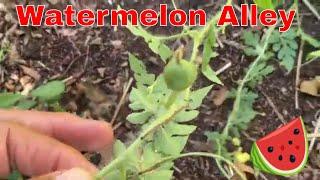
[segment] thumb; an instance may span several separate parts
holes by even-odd
[[[92,175],[88,172],[80,168],[73,168],[73,169],[61,172],[59,172],[59,171],[48,174],[41,176],[32,178],[29,180],[94,180],[93,175]]]

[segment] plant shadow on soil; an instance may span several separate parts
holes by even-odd
[[[73,75],[74,79],[70,84],[66,95],[63,99],[64,107],[69,111],[85,116],[102,119],[111,119],[114,109],[122,94],[122,88],[131,76],[127,61],[128,52],[132,52],[144,61],[150,71],[158,74],[162,71],[164,63],[160,62],[158,57],[151,52],[141,38],[137,38],[124,28],[117,28],[104,27],[102,28],[76,28],[72,30],[40,28],[17,28],[17,33],[10,35],[10,41],[16,46],[19,56],[24,60],[26,65],[37,71],[41,76],[39,83],[43,80],[49,79],[55,76],[59,78],[67,78]],[[280,126],[281,122],[267,101],[265,95],[271,99],[286,121],[296,116],[302,115],[310,132],[313,131],[312,127],[313,116],[320,107],[320,99],[300,93],[300,111],[295,110],[294,106],[295,80],[295,70],[289,74],[274,61],[276,71],[255,88],[260,97],[255,104],[255,110],[266,115],[258,115],[242,137],[244,150],[249,152],[252,144],[251,139],[257,139],[267,134]],[[213,94],[211,93],[204,102],[201,109],[201,115],[192,123],[198,126],[197,130],[191,136],[185,152],[202,151],[207,151],[213,148],[207,142],[204,131],[222,131],[232,107],[232,101],[227,100],[220,106],[216,106],[212,101]],[[230,61],[233,65],[219,76],[229,90],[236,87],[235,81],[242,78],[245,70],[253,59],[243,58],[242,50],[226,44],[218,49],[220,56],[211,63],[215,70],[220,68]],[[176,179],[224,179],[215,164],[214,159],[204,158],[184,158],[175,162],[176,171],[175,175]],[[137,128],[128,123],[123,123],[115,132],[117,138],[127,142],[137,133]],[[320,61],[316,61],[301,68],[301,79],[309,79],[320,74]],[[320,39],[320,24],[309,14],[309,21],[303,21],[307,32]],[[0,89],[4,89],[3,84],[10,79],[12,73],[23,75],[18,65],[6,62],[4,66],[6,70],[4,81],[0,83]],[[129,3],[125,3],[125,8],[158,8],[159,1],[133,3]],[[84,89],[91,88],[105,99],[105,102],[97,101],[90,95],[86,94],[86,90],[79,88],[79,82],[87,81],[91,85],[84,85]],[[228,27],[226,37],[220,37],[226,39],[240,43],[240,37],[235,35],[244,29]],[[199,4],[191,2],[186,4],[182,3],[178,5],[186,9],[190,7],[211,8],[210,12],[218,7],[216,4],[205,3]],[[171,27],[165,28],[153,27],[151,31],[163,34],[172,34],[178,32],[178,28]],[[118,115],[117,122],[124,121],[129,112],[127,101]],[[0,33],[6,32],[14,23],[9,22],[0,24]],[[195,87],[201,87],[211,84],[202,76]],[[90,157],[99,165],[100,156]],[[320,164],[310,163],[312,168],[319,168]],[[5,13],[0,13],[0,23],[4,18]],[[111,8],[111,5],[100,4],[101,7]],[[213,92],[223,88],[216,85]],[[301,176],[307,176],[310,171],[305,171]],[[270,179],[280,179],[279,177],[269,176]],[[86,95],[84,99],[83,93]]]

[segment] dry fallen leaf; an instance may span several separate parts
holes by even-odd
[[[320,96],[319,94],[320,88],[320,78],[318,77],[314,78],[316,79],[305,81],[303,81],[300,86],[300,91],[303,93],[308,94],[314,96]]]
[[[8,80],[5,84],[5,88],[11,92],[14,91],[16,86],[15,85],[13,81],[14,80]]]
[[[229,93],[228,89],[226,87],[222,87],[222,88],[214,92],[213,103],[217,106],[218,106],[222,105],[227,98],[227,97]]]
[[[24,86],[32,81],[31,77],[27,76],[22,76],[24,77],[21,77],[19,81],[22,86],[24,87]]]
[[[252,179],[248,177],[251,177],[249,176],[250,174],[253,175],[255,174],[254,169],[247,165],[242,163],[236,163],[234,164],[237,169],[244,175],[245,175],[247,179]],[[236,174],[230,179],[235,180],[241,180],[242,178],[237,174]]]
[[[21,59],[21,57],[15,46],[11,46],[9,53],[8,57],[9,55],[9,61],[12,63],[17,61]]]
[[[39,81],[41,77],[39,73],[33,69],[30,68],[22,65],[20,67],[26,75],[28,75],[35,79],[37,81]]]
[[[33,91],[34,85],[33,83],[29,83],[27,84],[22,88],[24,88],[22,92],[20,93],[25,96],[29,95],[29,94],[31,91],[32,89]]]
[[[98,87],[91,85],[93,84],[87,83],[80,83],[76,85],[79,91],[84,93],[88,99],[89,99],[95,103],[102,103],[107,101],[108,99],[108,98],[104,92],[100,89]]]
[[[241,163],[235,163],[235,165],[240,171],[251,174],[255,174],[254,169],[251,167],[245,164]]]

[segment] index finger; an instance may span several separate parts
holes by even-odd
[[[73,148],[45,135],[39,133],[15,123],[4,122],[0,122],[0,179],[3,177],[7,177],[12,169],[16,169],[23,174],[29,176],[36,176],[57,171],[62,171],[71,169],[76,167],[81,168],[93,174],[97,171],[96,167],[84,158],[81,153]]]
[[[0,110],[0,121],[9,121],[19,123],[35,130],[46,135],[57,139],[60,141],[70,145],[82,151],[93,151],[100,150],[109,146],[113,143],[113,132],[112,128],[108,123],[100,121],[90,120],[83,119],[79,117],[69,113],[57,113],[47,112],[31,111],[9,110]]]

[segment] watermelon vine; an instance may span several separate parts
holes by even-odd
[[[248,125],[259,113],[253,109],[253,104],[258,97],[258,94],[253,91],[253,88],[266,76],[272,73],[274,68],[266,62],[274,57],[277,59],[281,59],[280,64],[284,66],[289,71],[293,70],[296,55],[294,50],[297,50],[297,44],[295,39],[299,37],[304,41],[308,42],[311,46],[318,47],[319,42],[310,36],[304,33],[299,25],[298,29],[293,29],[281,35],[275,31],[274,32],[275,27],[272,27],[266,30],[262,38],[260,34],[251,30],[245,31],[243,36],[244,42],[247,47],[243,50],[247,56],[252,56],[256,57],[249,67],[243,79],[239,81],[239,87],[235,90],[231,91],[229,97],[235,99],[231,113],[229,115],[227,123],[222,133],[214,132],[208,132],[206,133],[208,140],[214,143],[217,154],[229,159],[236,158],[237,153],[240,153],[248,156],[248,153],[242,153],[242,148],[240,147],[240,152],[231,152],[230,153],[226,147],[227,142],[229,142],[240,137],[240,132],[247,129]],[[228,170],[224,168],[219,160],[217,160],[218,167],[227,177],[231,178],[231,174]],[[298,12],[298,2],[296,1],[289,9],[293,8]],[[298,14],[297,19],[299,19],[299,14]],[[238,148],[240,143],[239,142],[237,146]],[[240,109],[240,104],[241,106],[241,112]]]

